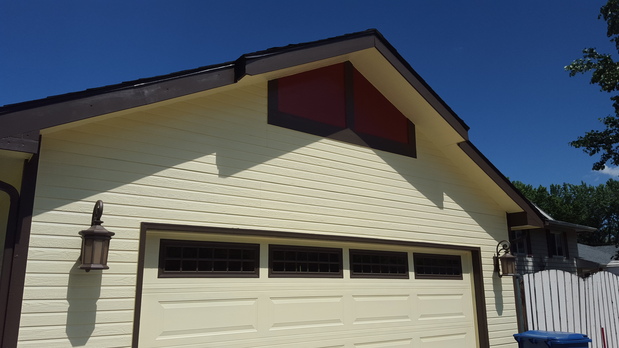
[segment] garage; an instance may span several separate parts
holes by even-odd
[[[140,252],[143,265],[137,300],[134,342],[140,347],[426,347],[476,347],[478,340],[471,250],[383,241],[378,243],[363,239],[346,239],[296,234],[250,232],[209,229],[198,231],[167,230],[143,228],[143,241]]]

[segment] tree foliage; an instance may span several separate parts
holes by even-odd
[[[600,154],[600,159],[592,165],[594,170],[602,170],[608,162],[619,167],[619,95],[614,95],[610,98],[616,114],[599,118],[606,128],[601,131],[592,129],[569,144],[574,147],[583,149],[583,151],[591,156]],[[604,91],[610,93],[619,91],[619,62],[614,61],[611,54],[600,53],[594,48],[588,48],[583,51],[583,58],[577,59],[565,68],[571,76],[581,73],[591,72],[590,84],[596,84]],[[619,54],[619,0],[608,0],[606,4],[601,7],[599,17],[607,22],[607,36],[614,45]]]
[[[619,181],[610,179],[604,184],[594,186],[583,183],[579,185],[569,184],[554,184],[549,187],[540,186],[536,188],[518,181],[512,183],[531,201],[553,218],[562,221],[598,228],[596,233],[580,233],[579,242],[589,245],[603,245],[619,243]]]

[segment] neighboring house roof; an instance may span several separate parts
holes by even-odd
[[[580,259],[598,264],[604,266],[606,266],[613,261],[612,259],[616,254],[619,249],[613,245],[601,246],[590,246],[578,243],[578,254]]]
[[[583,225],[566,222],[554,219],[552,216],[533,203],[533,205],[540,213],[543,217],[545,222],[546,227],[556,230],[568,230],[578,232],[593,232],[597,231],[597,228]]]
[[[265,79],[271,79],[337,60],[354,60],[367,67],[366,72],[381,74],[382,88],[411,105],[411,96],[419,97],[418,107],[425,108],[418,115],[432,115],[423,120],[425,129],[429,131],[438,132],[435,141],[444,141],[454,163],[480,180],[479,184],[507,211],[509,226],[521,228],[537,228],[545,226],[545,218],[477,148],[469,141],[468,134],[469,127],[460,118],[427,84],[376,29],[364,31],[313,42],[283,46],[246,54],[233,61],[198,68],[155,77],[142,79],[0,107],[0,148],[25,153],[36,153],[38,149],[39,134],[46,129],[138,107],[144,106],[209,90],[246,82],[256,76]],[[380,62],[387,60],[389,67]]]

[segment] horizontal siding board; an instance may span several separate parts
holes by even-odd
[[[96,323],[127,323],[133,321],[133,311],[128,310],[122,311],[98,311],[96,317],[91,319],[90,322],[84,322],[84,315],[78,316],[70,315],[66,312],[56,313],[38,313],[26,314],[22,316],[20,323],[21,327],[34,327],[32,328],[47,326],[75,325],[86,324],[94,324],[96,318]]]
[[[79,244],[72,249],[62,249],[39,247],[34,247],[29,249],[29,260],[51,261],[55,260],[62,261],[76,261],[80,254],[80,246]],[[110,250],[109,258],[117,262],[135,262],[137,259],[137,250],[129,251],[122,251]]]
[[[120,192],[147,196],[155,194],[159,197],[177,197],[184,194],[197,200],[201,200],[205,198],[225,200],[229,202],[242,197],[288,202],[292,201],[323,206],[328,205],[340,207],[342,203],[352,205],[350,210],[359,211],[371,211],[375,209],[388,208],[394,211],[392,215],[403,214],[409,211],[423,209],[430,210],[433,206],[427,203],[421,195],[416,194],[417,198],[411,196],[396,201],[387,197],[361,197],[350,192],[320,192],[310,188],[306,189],[295,186],[295,193],[289,192],[289,185],[281,182],[268,183],[255,180],[235,180],[231,183],[201,182],[162,177],[154,175],[137,180],[130,185],[122,185],[117,181],[110,181],[108,186],[119,185],[109,190],[112,192]],[[39,194],[44,197],[56,197],[61,193],[67,200],[74,200],[81,197],[95,195],[87,191],[95,187],[106,186],[106,182],[111,179],[107,171],[93,173],[93,177],[85,178],[70,175],[58,176],[53,186],[44,187]],[[464,216],[469,215],[451,201],[444,203],[455,207],[454,213]],[[68,196],[71,191],[65,188],[68,186],[83,190],[72,196]],[[115,180],[123,180],[124,175]],[[442,215],[442,211],[433,210]],[[358,201],[363,198],[363,203]]]
[[[344,172],[347,174],[342,177],[347,178],[349,174],[355,174],[355,172],[359,171],[360,166],[359,163],[352,163],[351,166],[351,170],[347,172]],[[438,173],[435,171],[432,172],[427,175],[428,178],[432,178],[433,181],[429,181],[430,183],[435,184],[436,184],[436,179],[437,174],[440,174],[440,172],[450,172],[448,171],[438,171]],[[321,168],[321,166],[310,166],[308,167],[304,167],[304,171],[305,170],[313,168]],[[77,148],[73,145],[67,147],[73,149]],[[285,163],[287,164],[283,166],[285,167],[290,167],[290,163]],[[414,170],[410,172],[416,173],[419,171],[418,170]],[[417,179],[422,181],[425,179],[422,177]],[[473,190],[467,193],[472,195]],[[54,158],[54,161],[57,161],[59,159]],[[375,179],[369,179],[370,182],[374,180]],[[399,177],[399,175],[403,175],[401,174],[396,173]],[[130,162],[134,162],[130,159],[129,160]],[[390,173],[390,174],[394,174],[394,173]],[[329,175],[333,175],[335,174],[331,174]],[[68,160],[71,161],[72,159]],[[279,161],[279,159],[276,160]],[[247,152],[246,150],[245,153]],[[75,154],[78,155],[80,154]],[[369,180],[364,180],[367,181]]]
[[[72,225],[66,225],[62,226],[56,225],[49,228],[46,233],[39,234],[30,240],[30,247],[36,247],[59,248],[65,249],[69,246],[79,248],[81,247],[81,238],[78,234],[80,227]],[[122,239],[127,237],[115,235],[113,239],[114,251],[135,251],[138,246],[138,241],[133,239]],[[84,225],[81,229],[86,229],[90,227]],[[43,230],[39,224],[38,230]]]
[[[112,190],[95,198],[109,202],[121,201],[127,205],[157,208],[162,207],[173,211],[177,210],[201,212],[212,214],[230,214],[256,216],[262,216],[266,213],[271,214],[276,211],[290,218],[304,220],[302,216],[307,215],[345,219],[341,223],[350,224],[367,222],[374,223],[404,224],[409,225],[413,223],[441,228],[457,226],[461,230],[465,231],[474,228],[479,229],[471,218],[457,217],[445,223],[444,215],[450,211],[444,208],[442,216],[436,212],[432,214],[413,210],[415,206],[411,205],[409,210],[405,211],[385,208],[381,209],[371,209],[361,200],[357,203],[352,203],[344,209],[342,204],[336,207],[320,204],[320,200],[313,204],[305,204],[301,202],[294,202],[294,199],[277,201],[272,199],[262,199],[243,197],[230,198],[226,196],[208,195],[169,189],[161,189],[153,192],[136,189],[120,194]],[[84,196],[85,192],[80,190],[49,187],[40,194],[61,199],[76,200]],[[453,212],[460,212],[454,208]],[[348,218],[355,221],[346,221]]]
[[[24,290],[24,301],[55,300],[66,300],[68,295],[67,284],[57,286],[30,286]],[[133,284],[126,286],[120,286],[116,285],[108,286],[98,286],[97,288],[108,298],[128,298],[135,295],[135,288]],[[92,298],[91,294],[85,291],[83,292],[75,292],[71,293],[71,297],[77,299]]]
[[[39,348],[43,347],[66,348],[73,348],[82,344],[83,340],[75,340],[75,342],[65,337],[58,339],[44,339],[19,342],[19,348]],[[87,341],[88,344],[94,347],[131,347],[131,334],[126,334],[122,335],[114,334],[115,335],[90,337]]]
[[[74,250],[68,250],[67,253],[70,254],[69,259],[73,256],[78,258],[71,260],[65,260],[61,261],[56,259],[41,260],[33,259],[29,261],[29,265],[27,270],[30,273],[41,273],[45,274],[50,273],[65,273],[74,270],[77,272],[86,272],[84,271],[78,271],[77,268],[81,264],[78,259],[80,254],[79,248]],[[134,274],[136,271],[135,259],[130,262],[121,262],[115,257],[109,261],[110,270],[106,270],[106,274],[110,273],[121,274]]]
[[[331,191],[356,190],[353,194],[373,194],[382,196],[389,194],[389,199],[395,199],[404,200],[412,196],[423,197],[419,191],[436,191],[436,185],[431,183],[425,183],[420,180],[417,186],[419,190],[410,190],[410,184],[402,180],[377,180],[364,174],[353,173],[354,168],[342,175],[338,175],[332,171],[327,175],[319,172],[316,168],[309,170],[303,167],[295,168],[291,166],[276,166],[272,168],[269,164],[256,167],[250,173],[242,172],[236,179],[254,180],[258,182],[262,181],[281,182],[276,179],[287,178],[286,186],[297,185],[303,187],[316,187],[317,182]],[[196,181],[211,181],[219,179],[217,173],[223,166],[214,167],[214,163],[203,163],[191,162],[177,165],[167,174],[173,176],[178,171],[184,171]],[[226,159],[226,167],[233,169],[244,169],[246,162],[232,159]],[[121,163],[116,163],[117,166],[125,162],[136,163],[128,157]],[[55,158],[49,160],[58,163],[63,161]],[[145,162],[146,158],[140,157],[139,161]],[[102,160],[107,161],[102,153]],[[96,162],[96,158],[90,160]]]
[[[370,177],[365,179],[359,178],[355,178],[354,175],[356,175],[356,171],[361,171],[363,176],[368,175],[367,171],[370,170],[362,167],[361,168],[360,163],[351,163],[351,170],[343,171],[340,177],[351,179],[357,179],[353,181],[370,182],[376,182],[376,177]],[[315,165],[302,167],[304,171],[311,170],[317,170],[314,168],[321,168],[325,166],[329,167],[333,169],[333,165],[341,165],[342,161],[333,161],[333,159],[324,159],[327,163],[323,164],[317,163],[312,163]],[[428,178],[432,178],[432,180],[427,183],[435,186],[437,181],[437,175],[439,176],[443,173],[447,173],[451,171],[447,170],[435,170],[430,174],[425,176]],[[299,162],[285,160],[285,154],[279,158],[276,157],[272,160],[277,162],[282,161],[286,161],[281,167],[289,169],[294,167],[295,163]],[[248,156],[247,150],[241,147],[237,153],[237,157],[235,158],[241,157],[240,155]],[[103,144],[113,144],[117,142],[113,141],[110,141],[99,135],[98,138],[103,138],[98,140]],[[121,148],[131,148],[133,152],[135,145],[128,144],[124,147],[122,143],[117,145]],[[257,155],[254,153],[248,157],[257,162],[260,158],[256,158]],[[416,184],[423,184],[424,177],[418,177]],[[395,175],[399,178],[403,173],[392,172],[391,171],[390,175]],[[246,164],[248,158],[240,158],[241,163]],[[105,152],[106,150],[100,146],[97,147],[100,151]],[[332,172],[329,176],[338,176],[337,172]],[[374,175],[377,175],[385,171],[380,171],[376,170]],[[76,147],[72,145],[67,145],[69,149],[73,149]],[[418,173],[420,170],[412,170],[411,173]],[[84,136],[86,137],[91,138],[93,135],[89,134]],[[181,157],[177,150],[176,158]],[[230,156],[234,154],[232,154],[227,152],[225,156]],[[230,165],[230,161],[226,161],[227,164]],[[382,176],[386,179],[386,174]],[[311,160],[316,161],[316,159],[314,158]],[[158,151],[159,154],[163,151]],[[342,157],[347,158],[346,155]],[[252,147],[254,149],[258,147]],[[162,150],[168,150],[166,148]],[[106,157],[103,154],[102,157]],[[244,168],[245,166],[239,166]],[[157,151],[156,147],[154,150]],[[382,184],[388,184],[386,183],[381,183]],[[363,170],[359,169],[363,168]],[[349,176],[353,175],[353,177]]]
[[[101,275],[93,274],[96,271],[88,272],[79,272],[79,273],[63,274],[33,273],[29,273],[26,282],[26,286],[30,287],[31,286],[39,287],[48,286],[52,287],[59,286],[67,286],[68,283],[73,287],[83,287],[87,288],[93,284],[101,284],[101,286],[135,286],[136,276],[134,275],[106,273],[102,276]],[[99,287],[94,288],[99,290]]]
[[[187,204],[191,200],[192,192],[187,193],[187,200],[181,200],[181,191],[168,190],[170,198],[158,198],[167,196],[165,188],[157,198],[156,193],[144,194],[140,197],[134,195],[143,191],[128,192],[124,195],[113,195],[114,190],[92,197],[93,200],[106,198],[109,202],[122,201],[129,205],[160,206],[188,211],[215,213],[234,213],[233,209],[243,209],[243,214],[255,216],[261,216],[260,209],[277,210],[277,202],[270,201],[264,202],[257,198],[253,200],[246,198],[231,199],[226,196],[221,197],[218,203],[216,195],[204,196],[204,200],[200,200],[201,194],[197,193],[193,203]],[[354,205],[365,203],[364,198],[357,198],[361,203],[353,204],[353,209],[339,209],[322,206],[319,200],[315,205],[309,204],[299,204],[296,212],[308,211],[308,206],[319,211],[331,209],[330,213],[324,215],[343,216],[350,216],[351,211],[358,215],[362,213],[371,214],[367,208],[360,211],[354,211]],[[399,215],[397,209],[392,209],[376,207],[374,213],[382,214],[377,219],[397,220],[397,216],[403,216],[405,212],[411,217],[420,216],[414,211],[424,206],[410,204],[411,210],[403,209]],[[48,187],[46,192],[55,199],[64,198],[68,201],[73,201],[89,194],[75,189],[52,188]],[[294,202],[286,201],[279,207],[282,212],[294,212]],[[461,214],[462,211],[453,205],[451,209],[444,209],[442,216],[448,213],[459,214],[464,217],[468,214]],[[431,220],[441,220],[441,215],[439,211],[434,210],[436,218]],[[465,222],[451,220],[455,223],[462,224]],[[463,220],[457,217],[453,220]],[[162,205],[157,204],[158,200]]]
[[[131,334],[131,326],[126,323],[97,323],[97,325],[86,324],[80,325],[72,325],[70,326],[64,325],[37,327],[22,327],[20,330],[20,334],[27,336],[34,340],[53,339],[59,339],[67,337],[67,331],[73,334],[71,335],[74,341],[80,341],[76,339],[80,337],[87,338],[101,336],[105,336],[126,335]],[[89,340],[83,340],[87,342]]]
[[[72,299],[70,303],[66,300],[47,300],[28,301],[24,301],[22,305],[22,313],[55,313],[68,311],[70,307],[85,310],[92,310],[93,306],[93,299]],[[112,298],[114,299],[99,298],[96,302],[96,307],[97,311],[113,311],[117,310],[124,311],[128,310],[133,311],[134,302],[133,298]]]
[[[171,210],[167,208],[149,208],[133,206],[112,206],[108,210],[115,215],[121,213],[126,217],[132,217],[141,218],[147,221],[156,221],[166,223],[197,225],[203,225],[207,224],[216,227],[230,227],[230,220],[234,218],[236,227],[243,228],[256,228],[268,230],[276,230],[317,233],[338,234],[352,236],[374,237],[378,236],[391,239],[447,243],[457,245],[469,245],[478,246],[474,239],[488,235],[484,231],[462,233],[462,229],[447,229],[434,226],[424,226],[416,224],[397,224],[386,222],[373,222],[371,226],[353,218],[343,219],[336,221],[325,222],[318,216],[310,214],[284,214],[275,217],[273,212],[263,211],[260,215],[252,216],[231,211],[225,211],[218,214],[189,212],[182,210]],[[121,257],[121,261],[127,261],[128,254]],[[49,220],[54,221],[54,216],[48,216]],[[116,213],[112,208],[120,212]],[[454,236],[454,231],[458,234]]]

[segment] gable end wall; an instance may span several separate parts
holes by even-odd
[[[399,240],[480,247],[481,251],[491,347],[514,346],[513,340],[506,339],[517,330],[511,280],[493,277],[492,256],[497,240],[507,239],[506,214],[471,180],[447,159],[422,129],[418,129],[418,159],[411,158],[317,137],[267,124],[267,82],[261,84],[159,107],[117,118],[111,118],[43,135],[41,156],[20,331],[20,347],[131,346],[131,340],[140,224],[144,222],[252,229]],[[104,226],[116,234],[111,242],[108,271],[87,273],[78,269],[81,241],[78,232],[89,227],[93,204],[98,199],[105,201]]]

